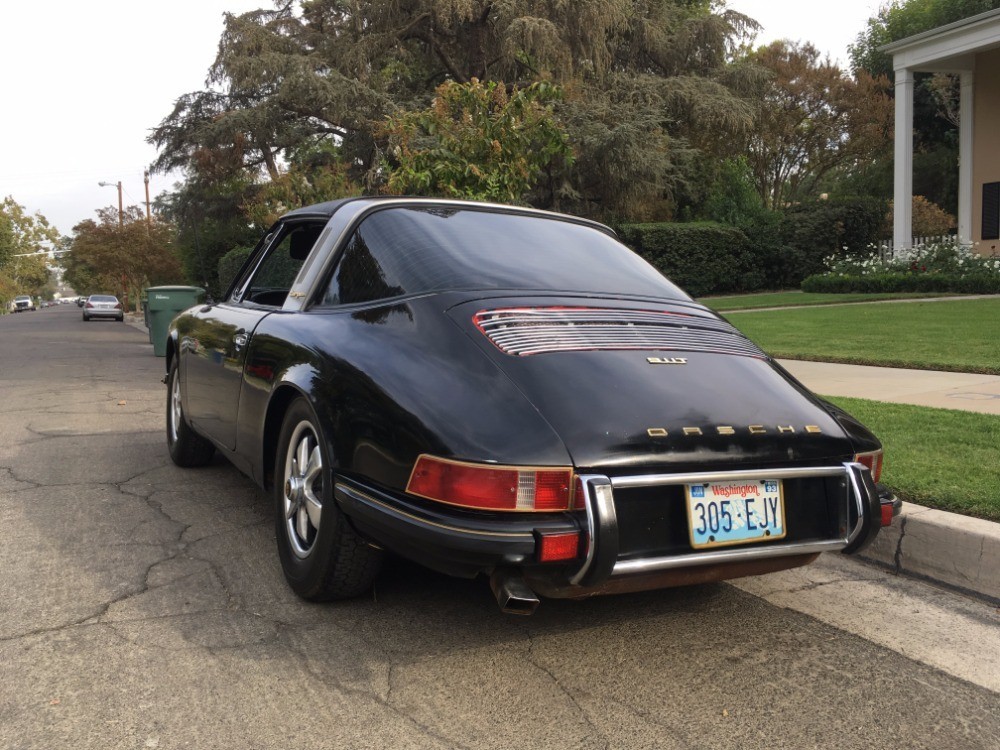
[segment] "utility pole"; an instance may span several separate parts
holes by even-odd
[[[102,187],[109,186],[116,187],[118,192],[118,200],[119,222],[120,229],[123,226],[123,220],[124,216],[123,207],[123,195],[122,184],[121,180],[116,183],[104,182],[102,181],[97,184]]]
[[[147,168],[144,172],[145,196],[146,211],[147,227],[149,227],[151,220],[151,207],[149,195],[149,173]]]

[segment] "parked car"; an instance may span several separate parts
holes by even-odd
[[[26,311],[35,311],[36,309],[33,299],[30,295],[19,295],[14,298],[12,305],[12,308],[15,313]]]
[[[95,294],[89,296],[83,305],[82,320],[86,322],[94,318],[111,318],[120,322],[124,321],[124,313],[122,303],[113,295],[105,295]]]
[[[805,565],[824,551],[858,552],[893,518],[894,498],[876,487],[882,462],[881,442],[851,416],[814,395],[718,314],[696,302],[617,240],[612,229],[580,218],[506,206],[431,199],[367,198],[326,203],[293,211],[278,221],[256,248],[221,301],[185,311],[171,323],[167,345],[167,445],[174,463],[189,468],[207,463],[218,451],[273,494],[279,557],[289,585],[306,600],[325,600],[361,594],[371,586],[384,550],[454,576],[487,575],[504,611],[528,614],[543,596],[577,597],[720,580]]]

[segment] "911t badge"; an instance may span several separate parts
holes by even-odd
[[[674,357],[667,358],[661,357],[648,357],[647,362],[651,364],[666,365],[686,365],[688,361],[688,358]]]

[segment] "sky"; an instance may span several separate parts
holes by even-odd
[[[6,3],[0,21],[0,147],[0,197],[9,195],[31,212],[40,212],[66,236],[82,220],[95,217],[96,209],[118,205],[115,187],[99,187],[97,182],[123,183],[125,205],[141,205],[144,199],[143,170],[156,158],[155,148],[144,141],[151,131],[171,110],[177,97],[203,88],[223,27],[223,12],[239,13],[273,5],[267,0],[172,0],[154,3],[144,0],[49,0]],[[726,5],[759,21],[764,26],[756,41],[763,44],[781,38],[809,41],[847,67],[847,48],[879,6],[879,0],[730,0]],[[150,191],[152,197],[171,188],[178,175],[151,176]]]

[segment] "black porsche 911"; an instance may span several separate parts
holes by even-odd
[[[274,495],[279,556],[289,585],[305,599],[326,600],[357,595],[370,588],[385,550],[456,577],[486,574],[504,611],[529,614],[543,597],[577,597],[704,582],[780,570],[810,563],[821,551],[857,552],[893,519],[894,497],[876,487],[882,460],[881,442],[848,414],[815,396],[720,316],[696,302],[617,240],[611,229],[591,221],[524,208],[446,200],[359,197],[288,212],[262,239],[221,301],[190,309],[172,322],[167,349],[167,433],[170,456],[181,467],[204,465],[218,451]]]

